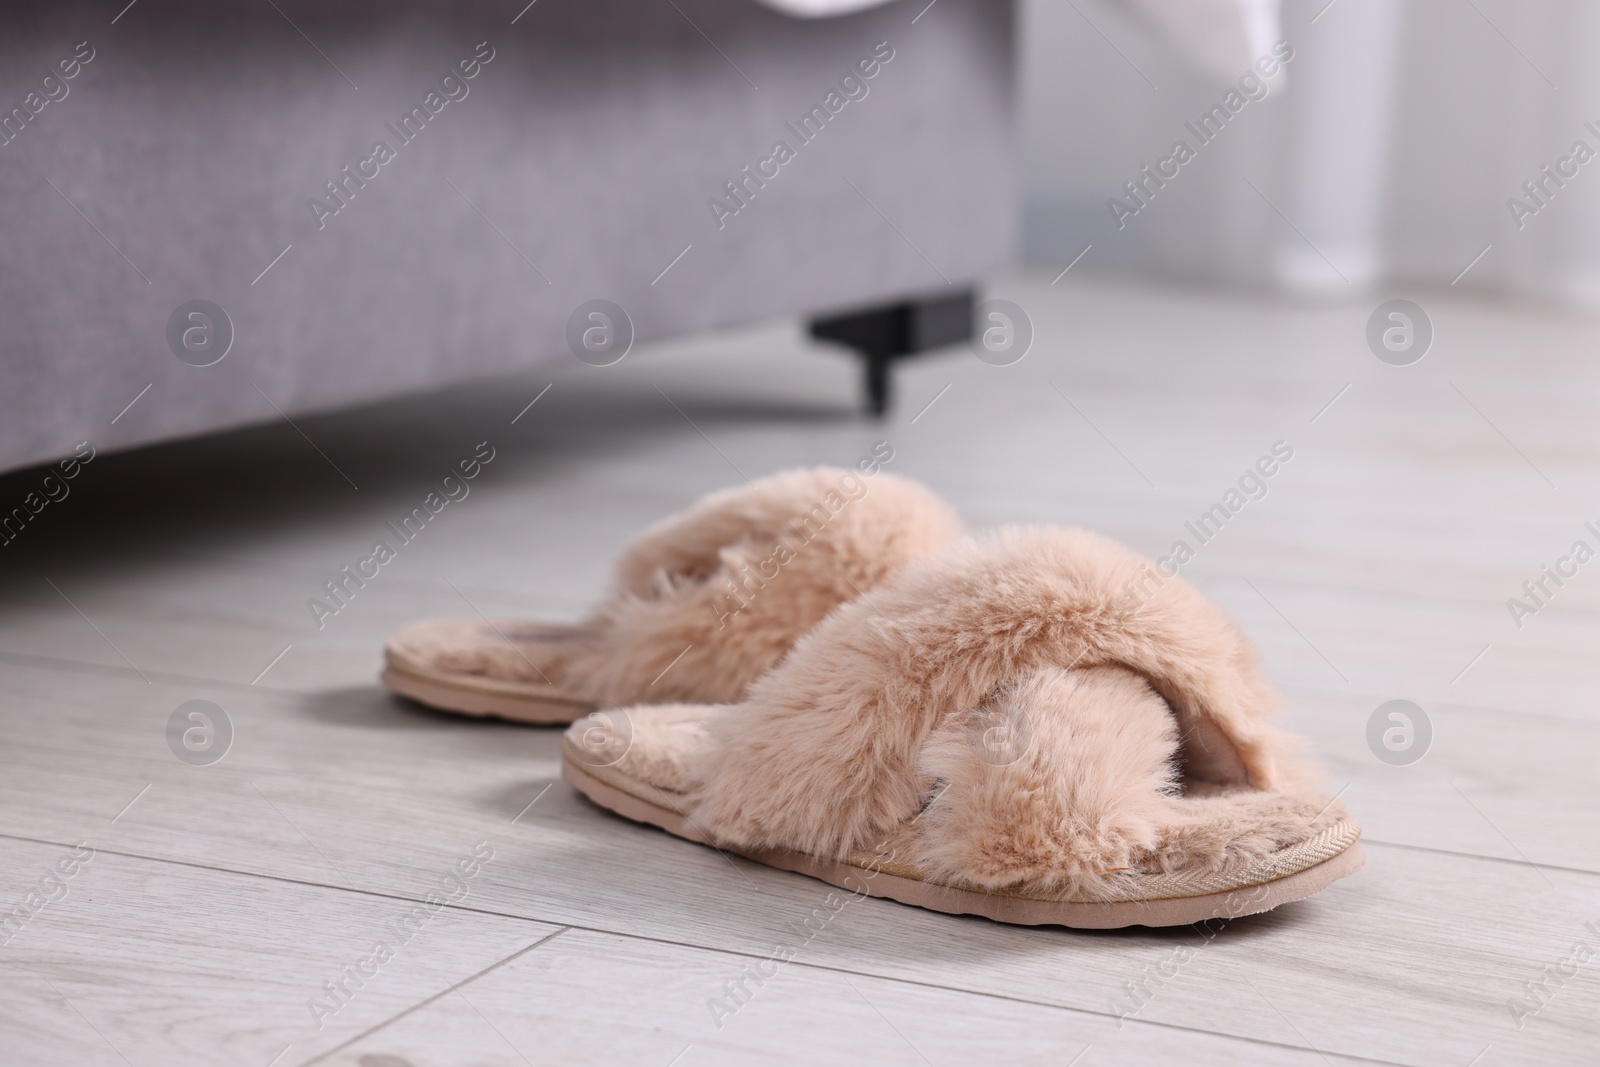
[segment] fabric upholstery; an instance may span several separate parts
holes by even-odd
[[[16,107],[84,40],[95,55],[0,151],[0,469],[65,455],[79,439],[109,449],[333,408],[573,358],[566,323],[580,303],[603,297],[624,307],[642,340],[787,314],[837,310],[972,282],[1008,262],[1013,247],[1012,8],[1008,0],[944,0],[912,25],[925,3],[905,0],[836,19],[796,20],[746,0],[542,0],[526,9],[476,2],[215,5],[179,0],[130,7],[112,24],[103,5],[72,2],[0,12],[0,109]],[[176,359],[165,338],[169,316],[189,299],[213,300],[231,317],[237,339],[222,362],[201,368]],[[808,144],[787,132],[883,41],[894,55]],[[494,54],[408,145],[388,131],[483,42]],[[796,156],[720,228],[707,203],[781,141],[790,140]],[[307,204],[382,139],[396,152],[321,228]]]

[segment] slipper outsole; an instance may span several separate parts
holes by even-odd
[[[675,808],[649,800],[602,780],[590,771],[568,738],[563,739],[563,778],[596,805],[630,820],[653,826],[684,839],[738,855],[772,867],[804,874],[848,891],[951,914],[969,914],[1017,925],[1055,925],[1083,929],[1108,929],[1132,926],[1169,927],[1261,913],[1314,895],[1364,866],[1364,854],[1359,844],[1360,829],[1351,819],[1335,824],[1340,847],[1330,856],[1305,868],[1280,876],[1253,880],[1247,875],[1221,891],[1134,900],[1098,901],[1056,900],[964,888],[895,873],[867,858],[864,862],[832,861],[790,850],[745,851],[715,844]],[[660,790],[645,788],[638,791],[662,794]]]
[[[568,725],[597,709],[597,703],[564,693],[555,687],[479,676],[430,672],[398,666],[390,662],[381,674],[382,683],[395,693],[433,709],[480,717],[490,717],[537,725]]]

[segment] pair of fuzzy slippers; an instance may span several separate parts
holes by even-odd
[[[1313,791],[1293,739],[1270,723],[1278,700],[1237,625],[1195,589],[1114,542],[1083,530],[1028,526],[970,537],[951,508],[924,487],[896,476],[825,468],[783,473],[715,494],[646,531],[619,559],[614,594],[581,626],[434,619],[406,627],[389,642],[384,680],[396,692],[435,708],[544,724],[573,722],[563,741],[564,777],[597,804],[636,821],[868,895],[1009,922],[1083,927],[1170,926],[1254,913],[1309,896],[1362,865],[1358,825],[1338,803]]]

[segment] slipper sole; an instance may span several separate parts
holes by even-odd
[[[894,874],[879,867],[827,860],[791,850],[744,851],[715,845],[678,811],[640,798],[599,779],[574,757],[563,740],[563,778],[595,804],[631,820],[656,827],[686,840],[718,848],[769,866],[807,875],[856,894],[870,895],[949,914],[970,914],[1018,925],[1055,925],[1085,929],[1107,929],[1133,926],[1168,927],[1261,913],[1311,896],[1362,867],[1365,859],[1355,834],[1338,852],[1313,865],[1284,876],[1240,883],[1220,891],[1147,900],[1111,901],[1057,901],[967,889]]]
[[[381,674],[381,681],[393,692],[437,710],[449,711],[477,717],[492,717],[539,725],[569,724],[596,710],[597,704],[542,685],[476,676],[427,672],[402,667],[390,662]]]

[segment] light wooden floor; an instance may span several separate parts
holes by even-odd
[[[1380,364],[1362,340],[1369,305],[1311,308],[1049,278],[1011,278],[996,289],[1030,310],[1039,338],[1026,360],[996,369],[959,350],[906,366],[898,413],[880,428],[853,417],[854,366],[775,327],[639,350],[611,369],[565,363],[519,380],[350,413],[127,456],[99,456],[5,553],[0,582],[0,908],[21,907],[74,844],[95,852],[0,949],[0,1064],[418,1067],[559,1064],[1215,1064],[1376,1062],[1457,1067],[1600,1061],[1600,662],[1600,561],[1587,567],[1519,630],[1504,603],[1600,519],[1600,327],[1580,321],[1423,294],[1438,334],[1431,354],[1411,368]],[[927,480],[978,526],[1031,519],[1093,526],[1156,555],[1280,438],[1295,457],[1186,571],[1251,631],[1336,788],[1367,827],[1368,868],[1314,900],[1232,926],[1210,943],[1190,931],[1015,929],[871,900],[851,906],[719,1028],[708,1008],[826,895],[821,883],[724,857],[598,812],[559,782],[556,732],[435,716],[387,697],[374,683],[382,637],[405,619],[447,612],[576,618],[605,585],[608,561],[638,528],[713,488],[794,464],[853,461],[881,437],[893,443],[892,469]],[[486,438],[498,454],[472,487],[318,632],[305,602]],[[440,911],[320,1027],[307,1002],[359,961],[481,841],[494,851],[460,902]],[[1412,767],[1387,766],[1366,747],[1367,717],[1392,697],[1420,703],[1435,728],[1431,751]],[[188,766],[167,748],[168,716],[193,698],[222,706],[236,735],[220,763]],[[1134,1017],[1118,1023],[1112,1000],[1187,945],[1201,947]],[[34,486],[28,475],[0,479],[7,509]],[[1541,1010],[1517,1021],[1528,983],[1544,983]]]

